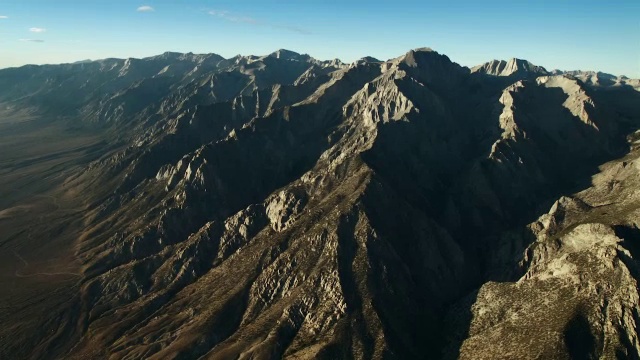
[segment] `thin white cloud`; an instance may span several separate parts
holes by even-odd
[[[216,16],[232,22],[246,23],[253,24],[258,24],[258,21],[250,17],[242,16],[238,16],[228,11],[224,10],[212,10],[208,12],[209,15]]]
[[[210,15],[214,16],[225,17],[228,13],[229,15],[229,11],[223,10],[212,10],[207,13]]]
[[[19,39],[19,41],[23,42],[27,42],[42,43],[44,42],[44,40],[38,39]]]
[[[33,27],[29,29],[30,32],[37,33],[43,33],[47,31],[47,30],[43,28]]]
[[[0,15],[0,19],[8,19],[9,17],[8,16]]]
[[[152,12],[156,10],[152,7],[147,5],[145,5],[137,8],[137,11],[140,12]]]
[[[290,31],[302,34],[311,34],[311,32],[303,28],[288,25],[280,24],[276,24],[260,21],[250,17],[242,16],[233,13],[229,11],[223,10],[211,10],[206,13],[212,16],[220,18],[231,22],[251,24],[254,25],[263,26]]]
[[[282,29],[294,32],[301,34],[308,35],[312,34],[312,32],[306,29],[295,26],[283,25],[273,24],[269,24],[267,25],[277,29]]]

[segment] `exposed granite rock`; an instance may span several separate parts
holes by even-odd
[[[300,191],[297,193],[287,191],[283,191],[266,200],[266,214],[270,221],[273,229],[279,232],[284,230],[292,224],[304,209],[307,201],[306,193]]]

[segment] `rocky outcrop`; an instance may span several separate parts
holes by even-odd
[[[528,227],[536,239],[524,253],[522,260],[523,275],[515,282],[491,282],[484,284],[474,296],[470,317],[462,321],[459,313],[450,313],[449,323],[468,322],[468,328],[459,351],[448,353],[450,357],[481,359],[510,358],[640,358],[637,334],[639,304],[637,288],[639,280],[637,242],[640,238],[637,207],[639,198],[636,190],[640,172],[637,149],[628,159],[607,164],[604,170],[594,178],[593,186],[571,197],[561,197],[549,211]]]
[[[513,58],[507,61],[501,60],[494,60],[481,65],[476,66],[471,69],[471,73],[477,73],[496,76],[513,77],[525,78],[530,77],[534,78],[538,76],[548,75],[547,70],[540,66],[536,66],[525,60]]]

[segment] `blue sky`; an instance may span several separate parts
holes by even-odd
[[[427,46],[447,55],[461,65],[471,66],[493,59],[523,58],[547,68],[597,70],[640,78],[640,0],[605,0],[471,1],[440,1],[286,0],[282,1],[142,0],[81,1],[77,0],[1,0],[0,5],[0,68],[28,64],[57,63],[111,57],[145,57],[168,51],[204,53],[213,52],[229,58],[237,54],[266,54],[280,48],[306,53],[320,59],[338,58],[348,62],[369,55],[382,59],[396,57],[413,48]]]

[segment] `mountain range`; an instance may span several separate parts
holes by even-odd
[[[597,72],[548,70],[524,60],[492,61],[469,69],[426,47],[386,61],[365,57],[348,65],[338,60],[322,61],[284,49],[265,56],[238,56],[227,59],[215,54],[168,53],[144,59],[109,59],[58,65],[30,66],[0,70],[0,272],[0,359],[552,359],[639,358],[640,196],[640,80]]]

